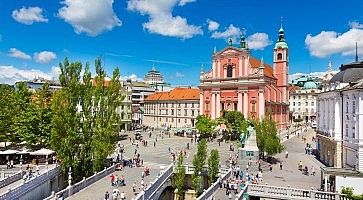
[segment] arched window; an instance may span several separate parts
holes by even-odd
[[[282,60],[282,53],[278,53],[277,56],[277,60]]]
[[[227,77],[232,77],[232,72],[233,68],[232,65],[228,65],[227,70]]]

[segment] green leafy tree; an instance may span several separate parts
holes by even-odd
[[[215,122],[208,117],[204,115],[198,115],[196,119],[196,129],[197,129],[199,133],[202,138],[206,138],[211,137],[216,124],[215,123]]]
[[[240,135],[242,131],[246,132],[248,126],[248,122],[247,121],[244,117],[242,113],[237,111],[224,111],[222,116],[220,120],[219,121],[227,126],[229,136],[227,137],[230,139],[234,140],[239,139]]]
[[[219,153],[217,149],[212,149],[210,155],[209,159],[208,160],[208,175],[209,183],[210,185],[214,183],[218,178],[219,168],[220,158]]]
[[[14,111],[12,105],[13,107],[13,100],[12,98],[14,94],[14,90],[11,86],[4,84],[0,84],[0,141],[4,141],[5,142],[10,141],[10,136],[12,133],[12,129],[11,129],[13,122]]]
[[[52,117],[52,112],[50,106],[51,94],[49,91],[49,84],[44,84],[37,92],[32,95],[32,99],[29,103],[27,108],[24,108],[22,114],[18,118],[18,122],[16,128],[16,132],[20,140],[26,142],[26,146],[32,150],[36,150],[41,148],[45,148],[50,146],[51,125]]]
[[[30,114],[27,112],[32,112],[30,109],[31,103],[31,99],[32,95],[31,93],[24,82],[18,82],[15,86],[15,91],[12,98],[13,102],[12,102],[13,122],[11,125],[12,132],[10,136],[10,141],[14,143],[20,143],[19,132],[23,124],[23,118],[24,116]]]
[[[197,151],[193,158],[192,163],[194,167],[194,171],[192,175],[192,183],[193,189],[198,193],[196,194],[200,194],[201,190],[201,175],[203,168],[206,163],[207,155],[207,142],[205,139],[201,139],[198,144]]]
[[[349,198],[347,199],[356,200],[363,200],[363,194],[359,195],[354,195],[353,193],[354,189],[351,187],[343,187],[341,193],[347,195],[345,196]]]
[[[175,181],[176,187],[178,190],[179,199],[182,200],[184,199],[185,190],[184,185],[185,174],[186,172],[185,168],[183,164],[183,160],[184,160],[182,152],[180,152],[179,157],[178,155],[176,170],[175,177]]]
[[[107,157],[114,149],[114,145],[116,141],[120,121],[116,109],[120,104],[124,97],[121,93],[120,73],[117,67],[114,71],[110,81],[106,80],[106,74],[99,59],[95,60],[96,76],[92,80],[88,62],[86,65],[83,76],[81,76],[82,64],[78,62],[70,63],[65,59],[62,65],[60,64],[61,73],[59,78],[63,88],[55,93],[52,102],[52,110],[54,114],[52,122],[51,143],[61,161],[63,162],[62,168],[65,172],[70,165],[72,167],[76,180],[89,175],[96,171],[100,171],[105,166]]]
[[[266,152],[268,156],[274,155],[283,151],[284,147],[281,143],[278,134],[277,126],[276,122],[272,119],[270,114],[268,114],[261,120],[263,121],[257,121],[257,120],[253,122],[256,133],[257,145],[261,153],[262,152]]]

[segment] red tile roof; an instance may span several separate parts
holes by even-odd
[[[295,91],[300,89],[300,87],[298,86],[293,85],[289,85],[289,89],[288,87],[289,92],[295,92]]]
[[[146,100],[146,101],[165,100],[163,101],[170,100],[199,100],[199,89],[189,88],[176,88],[168,92],[157,92],[153,94],[148,96]]]
[[[264,64],[264,75],[270,78],[276,78],[273,75],[273,68],[269,65],[265,63]],[[257,58],[251,57],[250,58],[250,63],[253,69],[254,68],[259,68],[260,66],[260,60],[255,59]]]

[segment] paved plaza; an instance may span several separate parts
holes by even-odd
[[[268,184],[268,185],[285,187],[289,186],[293,188],[306,189],[311,189],[312,186],[315,190],[316,189],[320,188],[320,166],[323,166],[320,162],[316,160],[314,156],[305,154],[306,143],[312,144],[312,148],[315,149],[315,143],[312,143],[312,137],[316,135],[313,129],[308,129],[308,131],[303,133],[288,140],[283,143],[286,148],[287,149],[283,152],[274,156],[278,161],[272,165],[272,172],[270,172],[269,166],[267,162],[262,162],[263,180],[258,184]],[[304,166],[308,166],[310,172],[311,167],[314,167],[316,174],[314,177],[310,173],[309,176],[303,175],[301,171],[298,170],[298,165],[299,161],[302,161]],[[215,198],[217,200],[224,200],[228,198],[225,193],[225,189],[221,189],[216,193]],[[240,166],[245,175],[245,166]],[[285,159],[285,152],[288,151],[289,156]],[[282,162],[283,166],[282,170],[280,170],[280,162]],[[302,136],[306,137],[306,141],[302,141]],[[256,172],[250,171],[248,172],[255,175],[257,171]],[[235,198],[235,194],[233,193],[232,198]]]
[[[162,137],[154,132],[150,138],[147,133],[142,133],[145,140],[147,140],[148,146],[143,146],[140,142],[137,148],[128,138],[119,142],[124,145],[125,149],[123,154],[124,158],[132,158],[135,154],[135,149],[143,160],[144,166],[139,168],[136,167],[132,168],[126,167],[121,171],[114,172],[120,177],[125,175],[126,186],[118,187],[120,192],[124,191],[126,195],[126,199],[130,199],[136,195],[132,191],[132,184],[136,182],[138,193],[140,187],[141,177],[141,173],[144,167],[149,167],[151,174],[145,178],[144,183],[149,184],[154,180],[162,167],[165,167],[171,163],[172,158],[171,153],[173,152],[177,153],[187,148],[188,142],[190,148],[187,152],[187,156],[184,163],[192,165],[192,160],[197,148],[195,142],[191,142],[191,138],[171,136],[166,135]],[[268,163],[262,161],[263,181],[259,183],[277,186],[289,186],[298,188],[309,189],[312,187],[316,188],[320,188],[320,163],[311,155],[305,154],[305,148],[307,141],[315,148],[315,144],[311,142],[311,137],[316,133],[310,128],[306,133],[300,134],[300,138],[296,136],[284,142],[286,149],[289,153],[289,157],[285,159],[285,151],[275,156],[277,163],[273,164],[273,169],[270,173]],[[69,198],[70,199],[84,200],[89,199],[103,199],[106,191],[111,194],[115,187],[111,185],[110,176],[104,178]],[[230,143],[221,142],[220,145],[216,140],[212,142],[208,142],[208,147],[209,151],[215,148],[219,149],[222,165],[226,165],[226,161],[230,156],[237,153],[236,146],[234,152],[229,151]],[[298,169],[298,164],[301,159],[304,166],[308,166],[310,171],[313,166],[317,174],[314,176],[310,175],[308,176],[304,175]],[[226,199],[225,192],[226,191],[222,190],[216,195],[216,199]],[[279,164],[280,160],[283,164],[283,169],[279,170]],[[241,166],[241,162],[239,162],[240,168],[245,172],[245,166]],[[306,136],[306,143],[301,139],[302,135]],[[133,132],[127,135],[133,137]],[[154,146],[154,141],[156,145]]]

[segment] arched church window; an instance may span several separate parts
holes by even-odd
[[[282,53],[278,53],[277,56],[277,60],[282,60]]]
[[[233,68],[232,65],[228,65],[227,70],[227,77],[232,77],[232,72]]]

